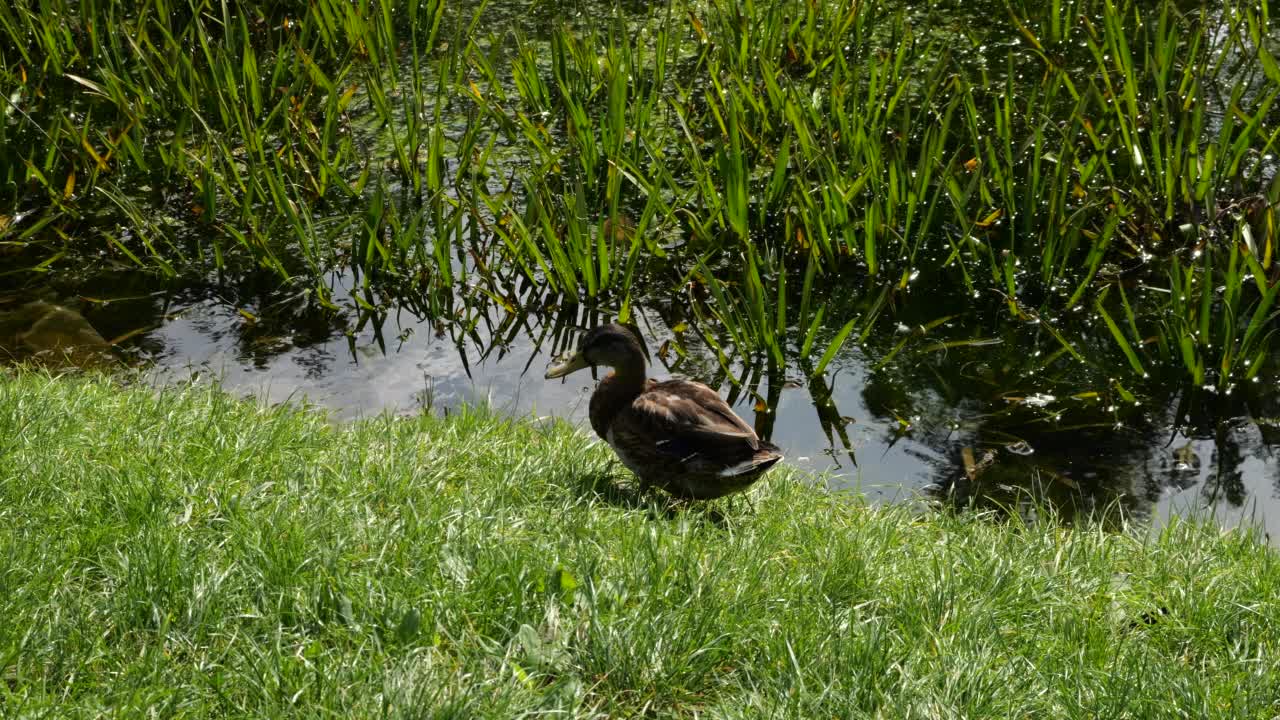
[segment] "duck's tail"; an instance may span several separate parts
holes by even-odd
[[[781,448],[770,442],[761,440],[758,448],[751,457],[744,461],[721,470],[718,475],[723,478],[729,478],[746,475],[756,475],[764,472],[784,458]]]

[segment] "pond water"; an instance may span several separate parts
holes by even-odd
[[[1203,429],[1174,429],[1171,417],[1128,419],[1121,423],[1067,429],[1016,416],[993,424],[993,406],[964,397],[949,400],[934,388],[902,388],[914,379],[875,371],[864,354],[853,347],[836,358],[821,391],[801,378],[786,378],[774,389],[764,379],[758,392],[769,400],[766,408],[716,372],[710,359],[684,365],[681,374],[710,382],[732,397],[735,409],[786,451],[790,463],[823,475],[831,487],[857,489],[876,502],[927,501],[996,505],[1029,515],[1045,501],[1068,517],[1099,514],[1118,506],[1131,518],[1160,524],[1173,515],[1211,516],[1224,525],[1253,524],[1280,539],[1280,468],[1274,448],[1279,420],[1241,418]],[[33,348],[68,348],[74,343],[58,341],[66,326],[31,330],[33,309],[65,308],[64,314],[78,315],[102,338],[126,336],[113,351],[116,359],[144,366],[152,383],[183,381],[194,375],[265,402],[305,401],[332,410],[335,418],[347,420],[377,414],[437,411],[467,403],[485,403],[517,416],[557,416],[586,426],[586,406],[595,380],[581,372],[562,382],[542,379],[545,364],[593,317],[498,323],[459,343],[439,325],[404,311],[355,331],[349,319],[288,315],[272,318],[258,305],[265,297],[217,295],[204,288],[165,289],[150,276],[125,272],[84,283],[78,295],[19,302],[14,296],[0,306],[0,343],[27,360]],[[639,308],[637,320],[651,349],[676,336],[658,313]],[[1064,402],[1045,393],[1010,403],[1042,410]],[[957,364],[941,361],[934,368],[952,375],[953,384],[967,382]],[[654,356],[653,375],[670,375],[661,357]],[[570,327],[558,343],[545,337]],[[697,344],[687,341],[687,353],[697,355]],[[21,340],[11,328],[26,325]]]
[[[917,501],[998,507],[1029,516],[1048,503],[1069,519],[1124,516],[1159,525],[1173,515],[1211,516],[1225,526],[1256,523],[1275,543],[1280,537],[1280,392],[1268,374],[1230,396],[1175,388],[1142,396],[1146,405],[1121,407],[1108,387],[1069,369],[1052,372],[1034,358],[1063,350],[1030,318],[1011,319],[1002,298],[971,295],[932,278],[926,275],[892,293],[893,309],[871,334],[843,346],[823,373],[731,363],[723,369],[699,332],[718,333],[692,317],[683,297],[637,296],[631,311],[649,346],[654,376],[676,374],[708,382],[729,397],[738,412],[786,452],[790,463],[822,475],[832,487],[857,489],[878,502]],[[384,412],[415,413],[484,402],[514,415],[557,416],[586,425],[586,407],[594,382],[587,372],[550,382],[542,377],[548,359],[576,340],[576,332],[608,319],[616,307],[593,310],[544,302],[537,289],[527,289],[525,309],[468,305],[461,315],[429,317],[412,303],[388,296],[376,311],[359,308],[353,271],[341,269],[329,278],[340,312],[323,311],[285,290],[271,273],[252,271],[224,277],[181,275],[177,281],[91,259],[80,267],[27,276],[8,271],[41,263],[42,257],[0,255],[0,277],[21,280],[0,290],[0,356],[61,362],[77,365],[127,364],[144,367],[154,383],[178,381],[196,374],[267,402],[304,400],[333,410],[338,419],[352,419]],[[1005,13],[1005,4],[940,3],[931,8],[952,20],[933,31],[957,37],[955,52],[983,70],[990,54],[996,84],[1010,55],[991,55],[1021,41],[1013,30],[979,41],[969,36],[981,17]],[[488,10],[490,23],[543,37],[565,12],[554,3],[496,3]],[[830,288],[831,300],[865,305],[877,297],[877,287]],[[1134,305],[1161,289],[1136,283],[1129,288]],[[569,20],[584,23],[600,8],[584,2]],[[645,13],[638,3],[622,3],[627,12]]]

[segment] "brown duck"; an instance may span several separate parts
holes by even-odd
[[[701,383],[680,379],[657,381],[646,377],[645,353],[639,339],[628,329],[615,323],[592,329],[582,340],[577,351],[549,367],[545,378],[559,378],[586,367],[607,366],[615,370],[601,381],[590,400],[590,419],[593,430],[613,448],[622,462],[637,475],[643,486],[655,485],[676,496],[694,499],[710,499],[747,488],[783,457],[779,447],[761,439],[711,388]]]

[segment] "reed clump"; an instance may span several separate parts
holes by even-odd
[[[585,304],[626,320],[636,304],[679,303],[698,343],[739,379],[790,370],[819,379],[839,352],[859,343],[879,368],[944,350],[961,357],[997,342],[1036,350],[1018,373],[1124,404],[1172,383],[1226,394],[1258,378],[1273,356],[1280,73],[1268,4],[1056,0],[964,9],[892,2],[674,3],[638,11],[583,2],[547,26],[491,22],[513,15],[508,3],[381,0],[217,4],[207,0],[19,1],[0,8],[0,74],[11,89],[0,128],[0,241],[17,257],[7,274],[49,271],[105,255],[177,276],[266,266],[313,303],[377,311],[403,304],[467,329],[489,315]],[[350,274],[351,297],[334,297],[333,273]]]

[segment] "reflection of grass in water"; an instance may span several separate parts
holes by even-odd
[[[1234,2],[1207,19],[1166,2],[1144,7],[1087,2],[1014,3],[979,27],[960,27],[940,8],[904,11],[887,2],[682,6],[610,18],[602,30],[552,25],[546,37],[476,36],[490,26],[483,6],[446,10],[440,1],[247,5],[235,16],[195,0],[176,8],[153,0],[139,4],[18,3],[0,9],[7,86],[17,87],[0,128],[9,175],[4,241],[48,246],[47,256],[104,248],[116,258],[169,273],[263,265],[321,307],[343,302],[368,315],[402,302],[467,331],[485,316],[526,310],[525,282],[544,286],[543,305],[586,303],[627,319],[634,305],[688,293],[684,317],[727,375],[741,357],[756,377],[822,376],[844,349],[860,343],[883,367],[937,353],[980,352],[995,335],[1047,346],[1029,371],[1044,377],[1078,365],[1076,389],[1127,403],[1146,393],[1160,402],[1183,381],[1224,391],[1261,373],[1273,343],[1275,186],[1268,183],[1264,153],[1274,152],[1280,71],[1261,43],[1268,21],[1253,6]],[[353,268],[350,298],[337,297],[325,279],[336,266]]]
[[[917,716],[947,710],[963,717],[1062,716],[1157,717],[1171,708],[1220,708],[1225,717],[1274,715],[1280,606],[1273,600],[1280,573],[1272,552],[1240,534],[1180,524],[1152,538],[950,516],[916,516],[903,507],[874,509],[811,488],[792,472],[772,475],[745,501],[670,509],[609,488],[608,453],[562,423],[540,427],[469,409],[442,417],[384,418],[336,427],[315,414],[258,407],[200,388],[164,392],[121,391],[100,380],[52,380],[42,375],[10,372],[0,377],[0,579],[0,649],[6,707],[91,714],[106,706],[135,714],[409,716],[428,708],[490,718],[559,710],[571,716]]]

